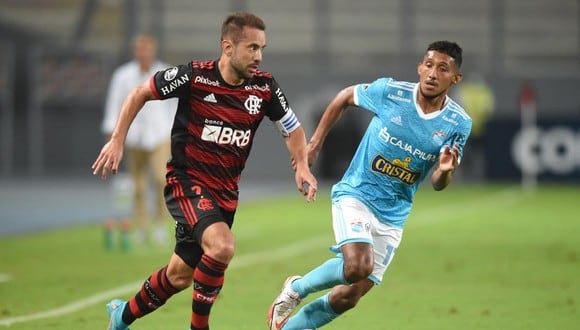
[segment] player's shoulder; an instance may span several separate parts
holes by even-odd
[[[189,64],[194,70],[214,70],[217,64],[215,60],[203,60],[203,61],[195,59],[192,59]]]
[[[468,114],[463,107],[453,100],[453,99],[449,98],[446,107],[449,111],[453,113],[457,116],[463,120],[467,121],[471,121],[471,117]]]
[[[403,90],[411,92],[413,92],[413,91],[417,84],[416,82],[410,82],[397,80],[393,78],[389,77],[386,77],[385,83],[388,89],[389,88],[393,88],[399,90]]]
[[[258,71],[257,69],[253,78],[255,79],[268,80],[273,80],[274,78],[272,74],[270,72],[262,71],[258,69]]]
[[[384,77],[380,77],[374,80],[372,83],[360,84],[363,90],[367,88],[371,85],[376,88],[393,89],[402,90],[406,90],[412,92],[416,85],[416,83],[409,82],[396,80],[395,78],[386,76]]]

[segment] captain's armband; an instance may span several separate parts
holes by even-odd
[[[292,110],[293,109],[288,109],[288,110],[284,116],[279,120],[274,122],[275,125],[283,136],[285,137],[289,136],[289,134],[300,126],[300,123],[298,119]]]

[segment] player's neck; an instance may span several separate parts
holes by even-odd
[[[445,105],[446,98],[446,94],[442,94],[435,97],[431,98],[426,97],[419,92],[417,96],[417,101],[420,107],[424,114],[427,114],[442,110]]]
[[[235,72],[234,71],[229,63],[229,62],[222,58],[221,57],[218,63],[218,67],[219,73],[224,81],[228,84],[232,86],[236,86],[240,85],[244,82],[244,78],[242,78]]]

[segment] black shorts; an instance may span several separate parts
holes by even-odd
[[[167,207],[169,212],[176,222],[175,234],[176,242],[174,252],[186,262],[190,267],[195,268],[201,259],[203,252],[201,245],[201,241],[202,235],[206,228],[212,224],[219,222],[224,222],[231,228],[233,224],[235,211],[227,211],[219,207],[216,201],[206,189],[196,185],[186,178],[177,176],[168,176],[167,183],[164,192]]]

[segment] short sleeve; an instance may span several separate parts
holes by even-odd
[[[366,109],[372,111],[376,113],[383,101],[383,96],[384,96],[386,87],[388,82],[392,80],[391,78],[380,78],[371,83],[363,83],[355,86],[354,101],[355,105]]]
[[[165,99],[187,95],[190,89],[191,81],[193,74],[193,70],[190,62],[190,64],[171,67],[161,71],[159,71],[152,76],[150,80],[150,88],[158,99]]]

